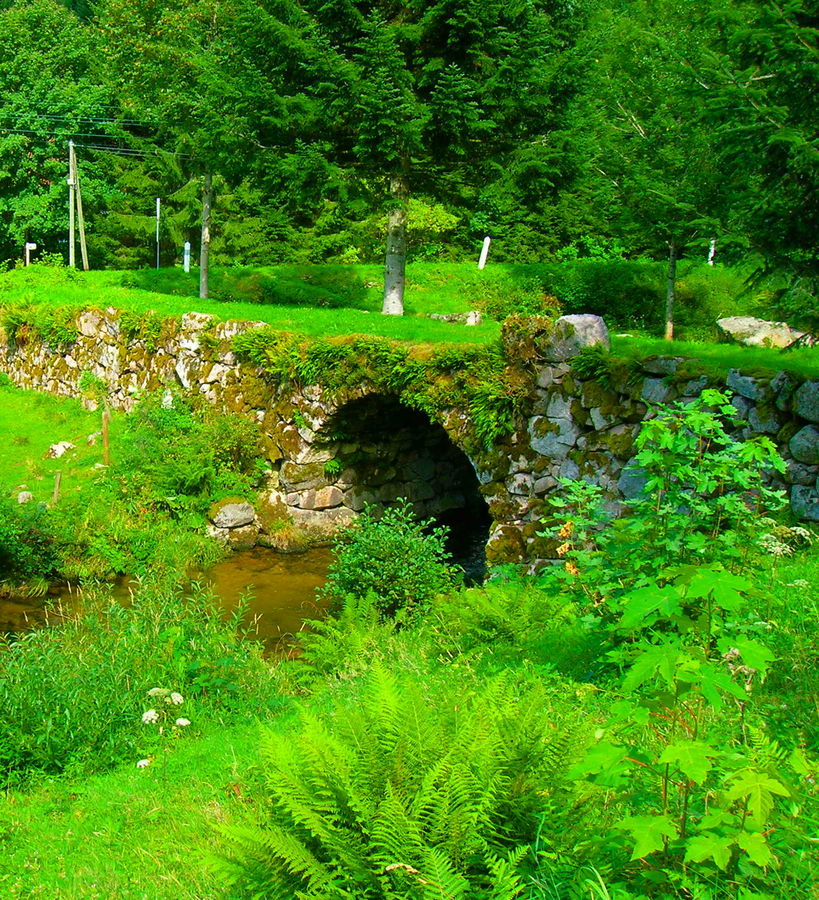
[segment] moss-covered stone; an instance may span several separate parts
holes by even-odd
[[[515,563],[523,561],[526,557],[526,547],[521,528],[516,525],[507,524],[498,526],[492,533],[488,542],[486,550],[487,561],[491,564]]]
[[[300,464],[288,460],[282,464],[280,471],[281,483],[291,489],[303,491],[323,487],[328,484],[328,479],[325,473],[325,464],[321,462]]]

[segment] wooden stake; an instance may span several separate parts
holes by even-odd
[[[102,414],[102,429],[103,451],[103,462],[106,467],[110,465],[109,425],[110,419],[110,413],[107,402],[105,401]]]

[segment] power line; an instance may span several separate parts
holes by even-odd
[[[52,130],[9,128],[0,125],[0,133],[7,134],[34,135],[46,137],[63,138],[71,136],[94,138],[110,138],[114,136],[109,133],[103,132],[91,133],[93,132],[78,132],[70,129],[60,132]]]
[[[177,122],[157,121],[147,122],[149,121],[112,117],[84,116],[80,115],[72,116],[59,114],[37,113],[30,118],[50,120],[58,122],[62,121],[73,122],[89,122],[93,124],[122,124],[137,125],[147,127],[156,127],[160,125],[176,126],[182,123]],[[23,117],[9,110],[0,111],[0,117],[5,116],[9,118],[19,118]]]
[[[155,156],[159,150],[180,158],[192,158],[192,154],[170,151],[155,145],[152,150],[143,150],[136,148],[119,148],[108,145],[96,145],[76,143],[75,146],[96,151],[101,151],[114,153],[119,155],[141,157],[151,157]]]

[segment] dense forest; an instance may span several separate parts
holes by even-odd
[[[25,241],[66,256],[68,141],[75,142],[92,267],[128,268],[156,264],[156,198],[161,198],[160,262],[178,263],[186,239],[198,250],[203,230],[215,263],[256,265],[286,262],[372,262],[386,257],[398,307],[403,260],[475,260],[484,236],[492,236],[495,261],[538,262],[587,256],[667,259],[671,270],[681,256],[749,263],[782,293],[784,316],[812,307],[817,271],[817,113],[813,98],[819,78],[816,4],[802,0],[727,2],[696,0],[543,0],[528,2],[421,0],[406,3],[302,0],[197,0],[193,3],[110,0],[7,2],[0,16],[0,259],[20,258]]]

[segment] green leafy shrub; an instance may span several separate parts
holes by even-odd
[[[496,573],[486,585],[442,596],[428,612],[420,626],[425,636],[441,654],[451,658],[458,656],[469,657],[484,670],[495,671],[519,664],[521,658],[545,671],[552,670],[586,682],[595,670],[603,643],[599,633],[587,627],[581,616],[581,609],[574,599],[560,593],[544,589],[533,578],[512,573],[501,577]]]
[[[501,279],[496,277],[467,285],[466,294],[470,305],[496,321],[502,321],[510,315],[515,314],[527,316],[547,316],[556,320],[562,313],[562,307],[557,298],[545,292],[538,279],[534,277],[507,277]]]
[[[55,773],[70,770],[99,771],[117,763],[140,759],[146,737],[141,722],[145,693],[158,685],[173,684],[199,712],[224,716],[253,714],[276,699],[258,646],[239,637],[232,622],[224,622],[210,595],[198,588],[186,597],[177,590],[146,586],[137,591],[129,607],[123,606],[102,593],[85,596],[82,610],[47,628],[4,642],[0,656],[0,713],[5,724],[0,737],[0,770],[6,779],[21,778],[36,772]],[[210,669],[222,669],[222,684],[206,679],[203,673]]]
[[[545,290],[557,298],[567,314],[588,313],[603,316],[611,327],[639,329],[656,332],[661,327],[664,310],[662,303],[662,264],[643,260],[633,261],[618,259],[583,259],[544,268],[543,281]]]
[[[430,604],[436,596],[457,584],[462,576],[461,571],[448,563],[445,547],[445,528],[431,528],[432,522],[417,521],[407,501],[401,501],[396,505],[388,508],[379,516],[372,510],[365,510],[352,525],[344,531],[335,546],[336,558],[330,567],[325,592],[338,601],[348,595],[360,598],[372,593],[376,598],[376,606],[385,616],[408,615]]]
[[[167,317],[153,311],[141,312],[136,312],[129,310],[123,310],[120,314],[119,322],[121,330],[127,341],[135,341],[140,340],[144,342],[146,349],[150,352],[154,352],[159,345]]]
[[[629,502],[625,517],[612,521],[603,514],[599,489],[580,483],[565,485],[566,497],[555,504],[567,514],[550,532],[565,563],[541,576],[545,584],[563,584],[589,611],[589,620],[608,638],[607,667],[599,677],[618,697],[606,724],[575,775],[617,801],[624,815],[602,832],[597,854],[611,863],[615,886],[649,897],[699,893],[707,884],[710,897],[732,897],[767,892],[798,894],[810,881],[809,848],[800,804],[809,802],[815,767],[790,733],[786,747],[766,733],[765,711],[754,702],[775,658],[768,644],[770,627],[755,607],[751,581],[737,573],[748,566],[748,548],[764,514],[783,500],[763,483],[766,470],[782,471],[783,463],[770,441],[735,442],[724,429],[735,413],[724,395],[707,390],[698,400],[662,410],[642,427],[636,460],[646,484],[642,495]]]
[[[183,519],[188,514],[202,515],[213,501],[230,494],[250,494],[259,472],[261,451],[259,430],[250,419],[236,415],[220,415],[207,406],[198,411],[180,397],[160,392],[143,399],[126,421],[118,457],[114,462],[111,474],[119,483],[124,496],[143,505],[147,504]]]
[[[53,575],[58,565],[54,530],[47,510],[41,505],[32,503],[22,505],[4,498],[0,498],[0,581],[20,582],[32,578],[45,578]]]
[[[694,401],[657,408],[657,416],[644,422],[636,441],[637,452],[631,473],[640,489],[635,497],[625,502],[626,514],[617,518],[606,513],[601,489],[584,482],[563,482],[564,493],[551,501],[560,521],[542,535],[554,538],[558,554],[578,572],[567,574],[570,582],[583,585],[595,599],[640,583],[675,564],[696,564],[709,560],[736,567],[741,564],[760,522],[786,502],[783,494],[767,486],[767,472],[783,472],[785,464],[772,441],[764,436],[740,442],[726,431],[726,423],[735,421],[736,412],[725,394],[709,389]]]
[[[39,340],[56,350],[62,351],[75,342],[78,335],[76,319],[82,309],[65,306],[51,307],[21,303],[4,305],[0,321],[11,342],[21,346],[32,340]]]

